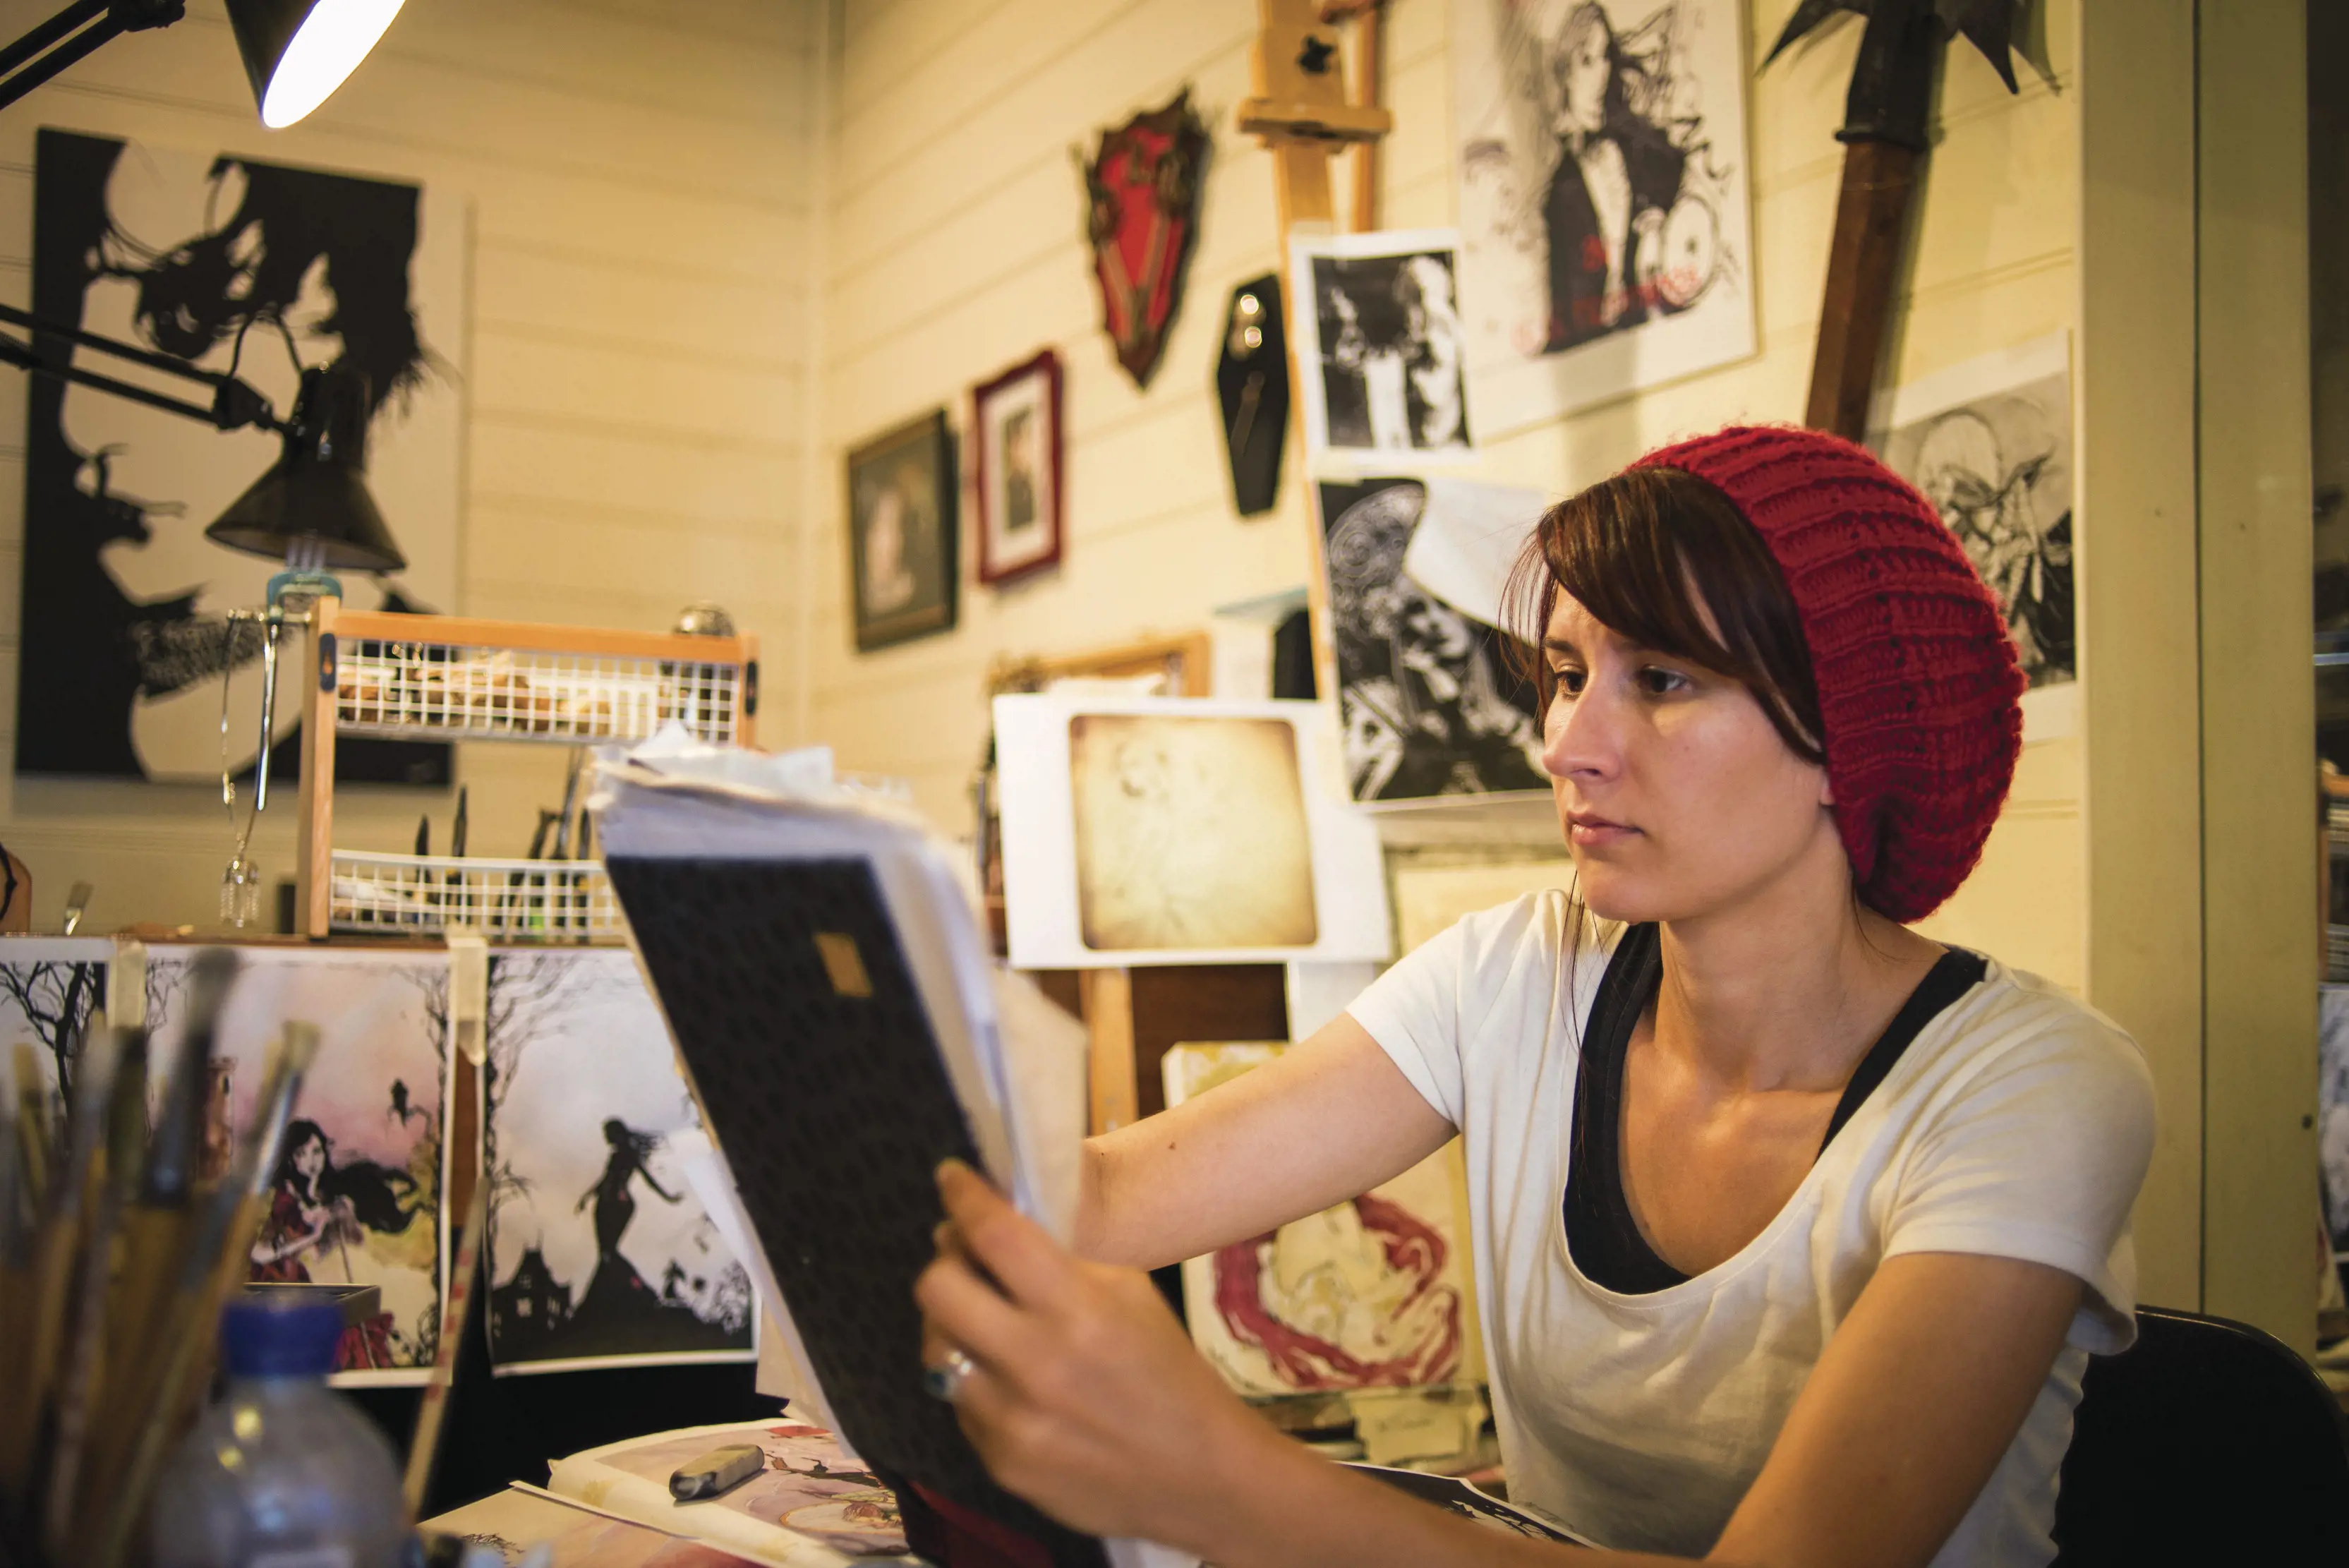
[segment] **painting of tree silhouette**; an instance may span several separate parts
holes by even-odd
[[[0,966],[0,1049],[12,1046],[28,1035],[45,1056],[54,1090],[61,1101],[70,1096],[76,1050],[92,1014],[103,1003],[111,944],[101,940],[69,940],[14,941]]]

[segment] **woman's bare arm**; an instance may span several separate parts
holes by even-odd
[[[1402,1172],[1443,1147],[1454,1134],[1361,1025],[1342,1013],[1298,1048],[1180,1106],[1095,1138],[1085,1145],[1075,1251],[1095,1261],[1151,1268],[1197,1256],[1353,1198]]]

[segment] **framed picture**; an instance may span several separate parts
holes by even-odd
[[[958,474],[946,411],[941,408],[852,449],[847,461],[850,592],[856,649],[866,652],[952,628],[957,622]]]
[[[1301,238],[1292,241],[1290,296],[1309,453],[1387,466],[1462,462],[1474,456],[1455,263],[1457,238],[1452,231],[1423,230]]]
[[[979,581],[993,585],[1060,561],[1062,550],[1061,369],[1057,355],[1049,348],[974,389],[974,424]]]

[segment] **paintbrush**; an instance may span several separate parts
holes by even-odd
[[[54,1446],[42,1441],[52,1429],[51,1398],[58,1382],[59,1359],[76,1286],[83,1272],[75,1267],[106,1129],[104,1111],[110,1093],[114,1054],[110,1035],[87,1032],[72,1054],[76,1070],[63,1160],[53,1174],[36,1242],[32,1285],[32,1324],[24,1374],[6,1470],[16,1490],[20,1515],[41,1495],[36,1475],[41,1457],[54,1457]]]
[[[109,1360],[122,1361],[150,1337],[170,1279],[186,1246],[209,1098],[210,1067],[220,1013],[239,963],[233,952],[215,947],[199,951],[191,965],[185,1030],[142,1168],[137,1197],[124,1210],[120,1223],[122,1259],[111,1288],[107,1315]]]
[[[36,1049],[29,1042],[18,1041],[13,1050],[19,1168],[28,1210],[38,1214],[46,1204],[51,1170],[52,1143],[49,1108]]]
[[[198,1207],[164,1315],[137,1373],[117,1398],[109,1397],[106,1418],[97,1428],[124,1443],[120,1465],[91,1469],[74,1514],[77,1528],[69,1539],[82,1548],[95,1543],[94,1568],[115,1568],[125,1557],[162,1459],[202,1394],[212,1359],[220,1307],[246,1274],[251,1237],[257,1231],[295,1096],[317,1047],[318,1032],[309,1024],[288,1023],[283,1045],[268,1068],[253,1124],[241,1142],[228,1176]]]
[[[69,1516],[104,1345],[107,1297],[116,1226],[130,1189],[119,1173],[107,1170],[122,1044],[100,1014],[94,1016],[77,1061],[67,1186],[83,1193],[76,1238],[80,1251],[70,1285],[71,1334],[63,1336],[49,1433],[49,1473],[45,1513],[51,1561],[66,1561],[70,1542],[60,1535]]]

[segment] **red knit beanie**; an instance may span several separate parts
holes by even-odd
[[[2023,675],[2000,607],[1925,496],[1863,448],[1822,431],[1780,427],[1732,427],[1650,453],[1634,465],[1680,469],[1709,482],[1731,499],[1778,562],[1796,607],[1816,679],[1834,812],[1863,903],[1903,924],[1922,919],[1941,904],[1973,869],[2010,786],[2021,747]]]

